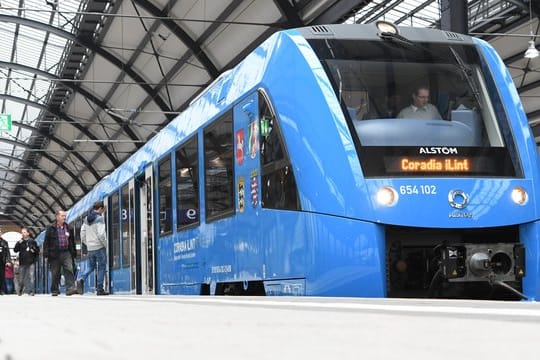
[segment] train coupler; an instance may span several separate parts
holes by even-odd
[[[525,248],[520,244],[505,243],[483,244],[473,244],[467,243],[463,244],[447,245],[441,248],[441,260],[440,267],[443,277],[450,282],[461,282],[484,281],[492,282],[505,281],[515,281],[519,280],[525,276]]]

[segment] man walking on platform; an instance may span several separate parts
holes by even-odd
[[[79,273],[77,283],[77,292],[82,295],[84,292],[84,283],[89,275],[97,268],[96,295],[110,295],[104,289],[104,281],[106,266],[106,230],[103,216],[104,208],[103,202],[99,201],[93,205],[93,208],[83,223],[80,234],[81,240],[86,246],[88,250],[87,261],[87,265],[82,272]]]
[[[65,279],[66,289],[66,295],[70,296],[78,293],[75,287],[73,263],[76,257],[75,238],[75,233],[72,227],[65,223],[67,213],[63,210],[58,210],[55,214],[56,219],[55,223],[51,224],[46,230],[43,246],[43,250],[44,256],[48,258],[51,272],[51,292],[53,296],[58,296],[60,291],[59,288],[62,268]]]

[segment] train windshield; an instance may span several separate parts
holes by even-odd
[[[309,41],[325,67],[352,131],[357,137],[358,150],[365,177],[396,176],[475,176],[520,177],[522,173],[509,124],[494,81],[483,59],[473,45],[452,45],[440,43],[400,44],[384,41],[322,40],[317,39]]]

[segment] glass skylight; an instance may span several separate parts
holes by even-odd
[[[13,21],[5,20],[0,28],[0,113],[10,115],[12,123],[11,130],[0,127],[0,199],[0,213],[9,214],[9,201],[20,170],[29,167],[17,159],[23,160],[34,135],[31,127],[36,127],[43,110],[47,107],[48,97],[56,85],[50,78],[58,76],[63,68],[64,52],[70,47],[70,41],[63,37],[47,31],[53,27],[75,35],[81,10],[85,8],[87,0],[67,0],[55,1],[33,0],[0,0],[0,15],[13,17]],[[43,76],[31,69],[36,69],[52,74],[49,76]],[[31,20],[31,23],[23,23],[20,19]]]
[[[356,13],[353,17],[349,18],[345,23],[369,23],[381,20],[391,22],[397,25],[417,27],[436,27],[441,17],[440,0],[375,0],[370,2]],[[483,8],[478,10],[483,18],[485,15],[485,2],[480,2],[476,0],[468,0],[468,5]],[[497,6],[497,11],[500,11],[500,6]],[[472,11],[477,12],[473,7]]]

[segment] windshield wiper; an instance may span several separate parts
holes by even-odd
[[[471,67],[466,64],[456,50],[450,45],[450,49],[453,55],[458,67],[465,78],[473,94],[477,104],[481,107],[481,105],[478,87],[474,79],[473,74]]]
[[[383,32],[379,34],[380,38],[385,41],[393,44],[400,45],[403,47],[417,51],[418,50],[423,50],[422,47],[406,38],[398,34],[389,32]]]
[[[387,43],[399,45],[415,52],[428,54],[435,60],[447,61],[445,59],[431,50],[398,34],[387,32],[379,33],[380,38],[384,40]],[[470,89],[478,106],[481,107],[480,94],[478,87],[474,79],[473,72],[470,66],[465,63],[457,51],[451,46],[449,46],[456,64],[458,68],[467,82]]]

